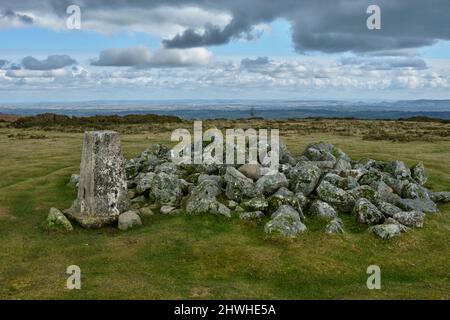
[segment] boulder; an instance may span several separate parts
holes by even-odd
[[[240,202],[245,198],[251,198],[256,195],[255,188],[254,184],[252,179],[248,178],[236,169],[228,165],[224,178],[226,182],[226,195],[228,199]]]
[[[434,202],[442,203],[446,203],[450,202],[450,192],[431,192],[430,195],[431,200]]]
[[[344,190],[337,187],[326,181],[322,181],[319,185],[316,190],[317,194],[322,201],[326,202],[338,211],[343,213],[350,212],[355,204],[355,200],[352,195]]]
[[[342,177],[334,173],[327,173],[323,178],[324,181],[327,181],[341,189],[348,190],[353,189],[359,186],[359,185],[356,179],[350,176],[348,177]]]
[[[61,211],[55,208],[51,208],[47,217],[43,225],[43,226],[46,230],[57,231],[69,232],[73,230],[72,224],[70,222],[64,215]]]
[[[285,175],[283,173],[275,172],[277,173],[265,175],[259,179],[257,181],[255,185],[257,193],[269,196],[278,190],[279,188],[288,186],[288,182]]]
[[[267,234],[281,235],[287,237],[295,237],[299,234],[307,230],[306,226],[302,223],[300,217],[299,213],[292,207],[287,205],[283,205],[272,215],[272,219],[265,225],[264,229]]]
[[[260,211],[245,211],[239,213],[239,218],[243,220],[250,220],[259,219],[263,217],[264,217],[264,213]]]
[[[118,222],[118,229],[122,230],[126,230],[142,225],[142,222],[137,212],[133,210],[130,210],[119,215]]]
[[[174,175],[161,172],[154,176],[149,194],[151,199],[158,203],[162,205],[174,206],[178,206],[180,204],[183,194],[183,184],[179,178]]]
[[[160,213],[163,214],[169,214],[174,212],[176,208],[172,206],[162,206],[160,209]]]
[[[401,234],[401,227],[397,224],[389,223],[387,224],[382,224],[374,226],[370,228],[370,231],[382,239],[385,240],[391,239],[391,238],[400,236]]]
[[[353,209],[353,213],[356,217],[357,221],[362,224],[370,225],[374,225],[379,224],[384,222],[385,218],[383,214],[379,211],[377,207],[368,200],[364,198],[360,198],[362,199],[357,200]]]
[[[396,160],[391,162],[386,165],[383,171],[390,173],[392,176],[398,179],[402,179],[411,177],[411,173],[410,169],[406,166],[404,162]]]
[[[323,219],[333,219],[337,217],[337,214],[333,207],[328,204],[328,203],[318,200],[317,200],[312,203],[310,207],[309,212],[311,215],[316,216]]]
[[[156,174],[152,172],[149,172],[145,173],[139,174],[135,180],[136,182],[136,192],[139,194],[143,194],[149,191],[151,188],[153,181],[154,178]]]
[[[421,161],[411,168],[411,175],[414,180],[421,185],[423,185],[427,182],[428,178],[428,175],[424,165]]]
[[[425,214],[421,212],[417,211],[411,211],[407,212],[398,212],[393,215],[393,219],[394,219],[403,225],[410,227],[415,227],[419,228],[423,227],[424,220]]]
[[[306,196],[313,192],[319,181],[321,176],[322,172],[317,166],[305,163],[300,163],[292,169],[290,173],[291,183],[291,189],[295,192],[302,192]]]
[[[326,226],[324,232],[330,234],[344,234],[345,232],[343,228],[343,223],[341,219],[336,217],[337,218],[332,219]]]
[[[257,180],[262,176],[261,171],[261,166],[258,164],[253,164],[247,163],[249,164],[245,164],[239,167],[239,172],[240,172],[247,177],[253,180]]]
[[[269,205],[268,200],[267,200],[262,196],[258,196],[256,197],[251,199],[247,201],[241,203],[241,207],[242,207],[247,210],[254,211],[265,211],[268,209]]]
[[[385,217],[392,217],[397,213],[402,212],[402,209],[401,209],[394,205],[387,202],[381,201],[380,200],[377,204],[377,208],[383,213]]]

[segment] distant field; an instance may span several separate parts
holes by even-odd
[[[67,185],[70,175],[78,170],[81,155],[82,131],[96,127],[33,127],[25,129],[9,128],[5,122],[0,125],[0,299],[110,299],[182,299],[238,299],[242,298],[285,299],[390,299],[450,299],[450,205],[439,206],[440,213],[426,217],[425,226],[389,241],[382,241],[358,227],[350,216],[342,216],[347,234],[340,236],[323,234],[319,221],[310,218],[306,223],[310,230],[294,241],[273,241],[266,239],[263,228],[265,222],[243,222],[236,218],[229,219],[213,216],[157,215],[144,219],[144,226],[124,233],[112,227],[96,230],[86,230],[76,227],[74,232],[66,235],[44,232],[40,226],[50,207],[67,208],[75,197],[75,191]],[[367,157],[386,160],[401,159],[410,165],[422,160],[431,173],[428,187],[434,190],[450,190],[450,124],[435,122],[337,120],[283,120],[277,121],[249,120],[245,121],[206,121],[203,126],[231,127],[278,128],[290,150],[299,154],[308,143],[323,140],[335,144],[354,158]],[[121,132],[124,152],[127,157],[133,157],[151,144],[159,142],[169,143],[171,130],[183,127],[192,130],[192,122],[185,121],[180,123],[155,123],[111,126]],[[80,265],[82,274],[82,290],[66,290],[66,267],[73,264]],[[366,267],[372,264],[380,265],[382,272],[382,290],[368,290],[366,286]]]

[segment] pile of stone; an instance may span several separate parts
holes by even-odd
[[[142,224],[141,217],[155,213],[168,214],[215,214],[230,218],[234,216],[243,219],[267,219],[264,229],[267,234],[294,237],[306,231],[309,219],[324,219],[325,233],[345,233],[345,226],[339,216],[350,215],[362,226],[368,226],[370,231],[384,239],[389,239],[415,227],[423,227],[425,216],[438,212],[436,202],[450,202],[450,192],[433,192],[425,187],[428,177],[424,165],[419,163],[410,168],[402,161],[381,161],[370,159],[353,160],[343,151],[329,143],[321,142],[308,145],[301,156],[291,154],[284,144],[280,144],[280,163],[278,172],[274,172],[260,164],[228,165],[195,165],[191,164],[177,165],[171,161],[169,147],[160,144],[154,145],[133,159],[125,161],[126,187],[130,201],[114,216],[120,229],[127,229]],[[78,193],[80,198],[84,191],[80,191],[82,181],[73,176],[70,181],[81,184]],[[91,227],[85,221],[84,226]],[[76,201],[78,212],[80,206]]]

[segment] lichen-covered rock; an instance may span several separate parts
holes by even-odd
[[[269,206],[269,211],[273,212],[277,210],[282,205],[289,205],[291,206],[300,212],[302,218],[303,218],[302,214],[302,210],[306,205],[308,203],[308,199],[300,192],[296,193],[295,194],[286,188],[282,187],[275,193],[267,199]]]
[[[347,160],[343,158],[338,158],[336,162],[333,169],[337,172],[339,173],[346,170],[351,170],[352,168],[350,161]]]
[[[317,200],[312,203],[310,207],[309,212],[311,215],[316,216],[323,219],[332,219],[337,217],[337,214],[335,210],[328,203],[318,200]]]
[[[151,199],[158,203],[162,205],[177,206],[179,205],[183,195],[183,184],[180,179],[173,175],[161,172],[154,176],[151,187],[149,195]]]
[[[254,184],[252,179],[248,178],[236,169],[230,166],[226,170],[224,178],[226,182],[226,195],[228,199],[240,202],[245,198],[251,198],[256,195],[255,188]]]
[[[402,191],[402,195],[404,198],[415,199],[417,198],[422,199],[430,199],[429,193],[427,189],[416,183],[409,183],[404,186]]]
[[[390,173],[392,176],[398,179],[402,179],[406,178],[411,177],[411,173],[410,169],[406,166],[404,162],[396,160],[389,163],[385,166],[383,171]]]
[[[300,216],[299,212],[292,207],[287,205],[283,205],[272,215],[272,219],[268,222],[266,224],[264,228],[266,233],[269,234],[280,235],[288,237],[296,237],[298,234],[307,230],[306,226],[301,222]]]
[[[402,210],[396,206],[390,203],[382,201],[380,201],[377,203],[377,207],[385,216],[386,217],[392,217],[397,213],[402,212]]]
[[[47,230],[69,232],[73,230],[72,224],[70,222],[64,215],[61,211],[55,208],[51,208],[47,217],[43,225],[43,227]]]
[[[288,182],[285,175],[283,173],[277,172],[277,173],[265,175],[258,179],[255,185],[257,194],[262,194],[268,196],[269,196],[278,190],[279,188],[288,186]]]
[[[146,172],[148,173],[139,174],[135,180],[136,182],[136,192],[139,194],[143,194],[149,191],[151,188],[153,181],[154,178],[156,174],[152,172]]]
[[[372,169],[368,171],[358,180],[359,184],[364,185],[371,185],[375,182],[380,181],[382,178],[382,173],[375,169]]]
[[[423,227],[423,226],[425,215],[424,213],[417,211],[410,211],[408,212],[398,212],[393,215],[393,218],[403,225],[410,227],[415,227],[419,228]]]
[[[450,192],[431,192],[430,195],[430,197],[433,202],[442,203],[446,203],[450,202]]]
[[[326,226],[324,232],[330,234],[344,234],[345,232],[343,227],[343,223],[341,219],[336,217],[337,218],[332,219]]]
[[[378,195],[376,191],[374,189],[367,185],[362,185],[360,186],[348,191],[348,193],[352,195],[352,197],[356,200],[363,198],[369,199],[368,200],[373,203],[376,203],[378,199]]]
[[[332,173],[327,173],[323,178],[323,180],[327,181],[341,189],[348,190],[353,189],[359,186],[359,185],[356,179],[350,176],[348,177],[342,177],[336,174]]]
[[[177,175],[180,173],[180,169],[178,165],[172,162],[165,162],[158,165],[156,166],[154,170],[155,173],[159,173],[163,172],[167,174],[173,175]]]
[[[397,206],[406,211],[418,211],[426,213],[430,213],[430,214],[438,212],[437,206],[436,205],[433,201],[426,199],[406,199],[398,198],[397,197],[396,202],[392,203]]]
[[[243,220],[250,220],[259,219],[263,217],[264,217],[264,213],[261,211],[246,211],[244,212],[240,212],[239,214],[239,218]]]
[[[344,190],[337,187],[326,181],[322,181],[319,185],[316,190],[317,194],[322,201],[326,202],[338,211],[343,213],[350,212],[355,204],[355,200],[352,195]]]
[[[269,205],[268,200],[267,200],[262,196],[258,196],[256,197],[251,199],[247,201],[241,203],[241,207],[242,207],[247,210],[254,211],[265,211],[268,209]]]
[[[142,222],[137,212],[133,210],[129,210],[129,211],[123,213],[119,215],[118,222],[118,229],[123,230],[134,228],[134,227],[142,225]]]
[[[290,173],[291,183],[291,189],[295,192],[302,192],[306,196],[313,192],[319,181],[321,176],[322,172],[317,166],[305,163],[300,163],[292,169]]]
[[[313,161],[330,161],[335,162],[339,158],[347,160],[351,160],[343,151],[329,143],[323,142],[318,143],[313,143],[307,146],[305,150],[304,155]]]
[[[204,180],[198,185],[193,188],[190,194],[187,199],[186,204],[186,213],[205,213],[209,212],[210,207],[213,202],[217,201],[216,198],[221,192],[221,190],[217,183],[211,180]]]
[[[401,234],[401,227],[397,224],[390,223],[388,224],[384,224],[376,225],[370,228],[370,231],[382,239],[385,240],[391,239],[391,238],[400,236]]]
[[[141,217],[145,217],[154,215],[154,213],[151,207],[149,206],[145,206],[147,207],[143,207],[139,209],[139,214]]]
[[[379,224],[384,222],[385,218],[383,214],[379,211],[377,207],[368,200],[364,198],[360,198],[362,199],[357,200],[355,204],[353,209],[353,213],[356,217],[358,222],[362,224],[370,225],[374,225]]]
[[[198,178],[197,183],[201,183],[203,181],[207,180],[211,180],[215,182],[218,186],[222,186],[224,182],[221,176],[215,175],[202,174],[204,173],[200,174],[199,174]]]
[[[80,168],[80,178],[77,198],[71,207],[63,212],[67,215],[85,227],[99,227],[117,221],[119,214],[127,210],[131,207],[130,200],[128,196],[127,181],[125,170],[125,160],[122,154],[120,139],[119,134],[113,131],[91,131],[85,132],[82,152],[82,156]]]
[[[423,185],[427,182],[428,178],[428,175],[424,165],[422,162],[418,162],[411,170],[411,175],[414,180],[421,185]]]

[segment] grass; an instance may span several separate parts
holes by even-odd
[[[59,132],[55,130],[11,129],[0,123],[0,298],[7,299],[228,299],[236,298],[291,299],[450,299],[450,269],[450,205],[440,206],[440,214],[426,216],[425,228],[415,230],[389,241],[381,241],[358,226],[350,216],[342,216],[348,234],[337,236],[326,235],[320,231],[322,226],[319,221],[307,220],[309,231],[295,240],[267,239],[263,231],[264,222],[249,222],[213,216],[169,216],[155,215],[144,219],[144,227],[124,232],[111,227],[98,230],[85,230],[78,227],[71,234],[46,233],[40,227],[50,207],[67,208],[75,197],[75,191],[67,185],[70,175],[79,169],[82,133]],[[292,151],[300,153],[309,142],[324,140],[334,143],[355,158],[368,157],[385,160],[400,159],[410,164],[422,160],[430,171],[429,187],[436,190],[450,190],[450,141],[443,138],[431,143],[429,139],[407,142],[397,142],[382,140],[363,140],[364,133],[356,124],[350,126],[343,121],[333,120],[328,123],[313,120],[302,122],[274,122]],[[169,141],[171,128],[169,124],[165,130],[155,130],[150,126],[120,128],[124,152],[127,157],[133,157],[152,143]],[[82,290],[65,290],[67,265],[79,265],[82,273]],[[368,290],[366,286],[366,268],[372,264],[380,265],[382,273],[382,290]],[[306,132],[307,122],[314,128],[322,123],[323,129]],[[222,127],[233,127],[235,122],[222,122]],[[347,134],[340,134],[340,128],[348,128]],[[249,125],[264,126],[256,120]],[[44,135],[42,139],[31,138]]]

